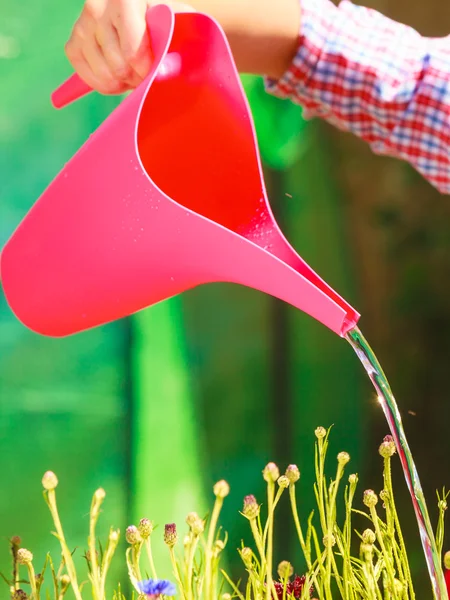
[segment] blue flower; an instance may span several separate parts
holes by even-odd
[[[174,584],[167,580],[159,580],[147,579],[149,580],[144,580],[138,583],[138,587],[140,592],[150,597],[155,597],[160,595],[173,596],[176,594],[176,588]]]

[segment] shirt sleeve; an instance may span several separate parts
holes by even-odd
[[[427,179],[443,193],[450,193],[450,38],[426,38],[411,28],[396,22],[371,9],[354,5],[348,0],[343,0],[338,8],[328,0],[301,0],[302,18],[298,52],[289,69],[278,81],[266,80],[267,91],[280,97],[288,98],[304,106],[304,118],[321,117],[343,130],[349,131],[368,142],[375,153],[391,155],[408,161]]]

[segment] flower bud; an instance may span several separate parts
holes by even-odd
[[[56,475],[51,471],[47,471],[44,475],[42,479],[42,484],[45,490],[49,491],[53,490],[57,487],[58,483],[58,479]]]
[[[120,535],[120,531],[118,530],[111,530],[109,536],[109,541],[112,543],[117,543],[119,540]]]
[[[100,503],[105,499],[106,495],[106,493],[104,489],[102,488],[100,488],[96,490],[94,494],[94,498],[95,502]]]
[[[143,539],[148,539],[153,531],[153,522],[147,518],[142,518],[139,523],[138,529],[140,534]]]
[[[286,581],[287,580],[292,576],[294,571],[293,567],[289,561],[283,561],[279,563],[277,571],[279,576],[282,581]]]
[[[443,499],[438,502],[438,507],[440,511],[445,511],[448,509],[448,505],[446,500],[444,499]]]
[[[289,487],[290,483],[289,479],[285,476],[280,476],[282,477],[279,477],[277,482],[280,488],[285,489]]]
[[[379,448],[379,454],[384,458],[389,458],[393,456],[396,452],[396,446],[394,440],[392,436],[388,435],[384,439]]]
[[[21,543],[21,539],[20,536],[12,536],[10,540],[11,545],[16,547],[20,547]]]
[[[251,495],[247,495],[244,499],[243,509],[242,514],[250,520],[254,519],[258,517],[260,511],[260,507],[257,502],[255,496]]]
[[[177,535],[176,524],[172,523],[173,524],[167,524],[165,525],[164,536],[164,542],[165,542],[167,546],[172,547],[177,543],[178,536]]]
[[[369,489],[365,491],[363,497],[363,501],[365,505],[369,508],[371,508],[375,507],[378,501],[378,497],[374,491]]]
[[[217,498],[222,499],[229,495],[230,490],[230,486],[229,485],[225,480],[221,480],[215,484],[213,490],[214,494]]]
[[[300,472],[297,466],[293,464],[287,467],[285,474],[285,476],[289,479],[290,483],[294,483],[298,481],[300,478]]]
[[[389,494],[388,490],[384,489],[380,491],[379,496],[382,501],[385,502],[388,500],[389,500]]]
[[[450,570],[450,551],[447,551],[444,556],[444,567],[448,570]]]
[[[376,540],[376,535],[374,531],[370,529],[366,529],[363,533],[362,535],[362,539],[363,543],[368,544],[374,544]]]
[[[187,515],[186,521],[190,528],[192,532],[196,537],[202,534],[204,530],[204,524],[203,520],[199,517],[197,513],[192,512]]]
[[[240,552],[240,554],[245,566],[248,568],[251,568],[253,563],[253,553],[251,549],[247,547],[244,547]]]
[[[327,433],[325,428],[320,426],[315,429],[315,435],[318,440],[324,439]]]
[[[33,558],[33,554],[28,550],[24,548],[20,548],[17,552],[17,560],[19,564],[23,565],[27,565],[32,563]]]
[[[18,589],[17,591],[16,589],[11,597],[11,600],[28,600],[29,597],[25,591],[21,589]]]
[[[336,540],[334,535],[332,534],[328,535],[327,533],[323,538],[323,543],[325,547],[329,548],[333,547],[336,543]]]
[[[126,540],[129,544],[134,545],[140,543],[142,540],[141,535],[138,529],[135,525],[130,525],[126,530],[126,535],[125,533]]]
[[[266,466],[263,471],[263,477],[265,481],[269,483],[272,482],[276,482],[280,476],[279,470],[276,464],[272,462],[271,462],[266,465]]]
[[[64,593],[66,592],[71,582],[68,574],[65,574],[60,577],[61,589],[62,587],[61,592]]]
[[[225,544],[223,540],[222,540],[219,539],[215,541],[213,548],[213,552],[216,558],[224,549],[225,547]]]
[[[340,452],[337,457],[338,463],[343,466],[347,464],[350,460],[350,455],[346,452]]]
[[[356,485],[358,482],[358,478],[357,474],[350,474],[348,480],[349,484],[352,485]]]
[[[227,593],[224,593],[223,595],[222,593],[221,600],[232,600],[232,598],[231,594]]]

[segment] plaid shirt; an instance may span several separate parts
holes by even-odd
[[[393,21],[373,10],[353,5],[349,0],[343,0],[337,8],[328,0],[301,0],[302,18],[298,52],[290,68],[279,81],[267,81],[267,91],[302,104],[306,118],[320,116],[344,131],[349,131],[368,142],[375,153],[390,155],[406,160],[443,193],[450,193],[450,36],[442,39],[423,37],[411,28]]]

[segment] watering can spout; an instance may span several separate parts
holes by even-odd
[[[30,211],[6,245],[0,257],[2,281],[7,300],[18,318],[27,326],[43,335],[60,336],[72,334],[128,315],[198,285],[213,282],[231,282],[249,286],[279,298],[308,313],[342,337],[355,325],[360,315],[309,267],[288,243],[276,223],[266,195],[251,113],[225,36],[216,21],[199,13],[174,14],[166,5],[157,5],[149,10],[147,18],[154,60],[147,79],[119,105],[58,175]],[[52,103],[59,108],[91,91],[75,74],[52,95]]]

